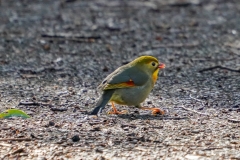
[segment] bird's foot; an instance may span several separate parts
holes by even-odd
[[[166,113],[164,111],[158,108],[152,108],[152,114],[154,115],[158,114],[163,115]]]
[[[108,114],[118,114],[116,115],[122,114],[126,114],[127,112],[127,110],[121,111],[122,112],[115,110],[111,111],[109,111]]]
[[[163,115],[166,113],[164,111],[158,108],[152,108],[142,107],[139,109],[148,110],[152,110],[152,114],[155,115],[159,114]]]
[[[111,102],[113,111],[109,111],[108,114],[126,114],[127,112],[127,110],[125,110],[121,112],[117,111],[117,110],[113,102]]]

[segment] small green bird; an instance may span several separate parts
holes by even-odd
[[[123,112],[118,112],[113,103],[130,106],[134,106],[141,109],[148,110],[152,110],[152,114],[158,114],[156,113],[164,114],[164,112],[158,108],[152,108],[142,107],[141,104],[147,97],[153,88],[156,81],[158,77],[159,70],[165,68],[165,64],[159,62],[155,57],[149,56],[142,56],[138,58],[127,64],[122,66],[117,69],[112,73],[106,77],[98,87],[102,92],[101,96],[98,102],[96,107],[94,109],[90,114],[92,115],[96,115],[101,113],[107,103],[110,101],[112,104],[113,111],[108,114],[123,114]]]

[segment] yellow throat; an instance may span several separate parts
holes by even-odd
[[[158,77],[159,68],[158,70],[157,68],[156,72],[155,70],[152,76],[152,78],[154,82],[155,83]]]

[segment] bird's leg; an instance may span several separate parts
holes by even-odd
[[[147,110],[152,110],[152,114],[154,115],[159,114],[164,115],[164,111],[158,108],[153,108],[143,107],[139,107],[140,109]]]
[[[126,114],[127,111],[123,111],[121,112],[117,111],[117,110],[113,102],[111,102],[113,111],[108,112],[108,114]]]

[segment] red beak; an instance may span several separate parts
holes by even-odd
[[[158,67],[158,68],[162,69],[165,68],[165,64],[161,63],[160,63]]]

